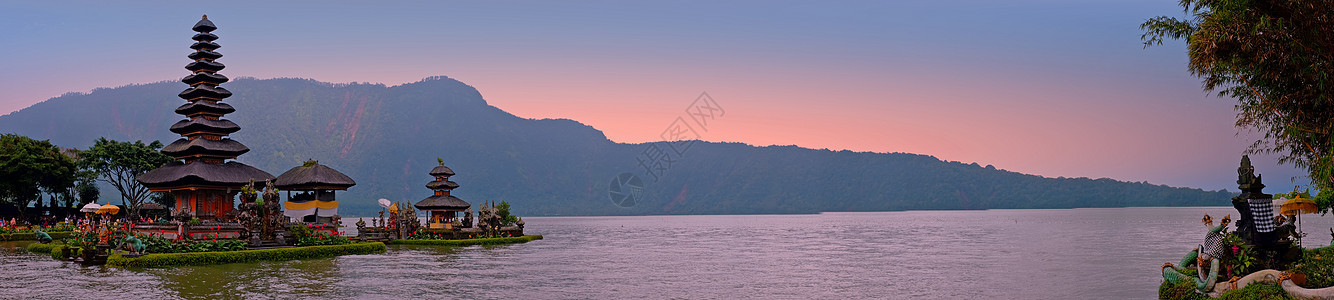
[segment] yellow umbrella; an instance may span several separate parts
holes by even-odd
[[[397,213],[399,211],[398,206],[399,205],[392,205],[388,207],[389,212],[393,213]]]
[[[1300,194],[1298,196],[1288,200],[1281,205],[1280,210],[1281,214],[1288,215],[1306,214],[1318,212],[1318,208],[1315,202],[1308,198],[1302,198]]]
[[[1284,215],[1298,215],[1298,231],[1297,235],[1298,243],[1300,244],[1302,234],[1300,228],[1300,214],[1305,214],[1318,212],[1319,210],[1315,202],[1305,195],[1306,193],[1293,193],[1296,195],[1292,198],[1284,202],[1280,207],[1280,213]]]
[[[96,213],[101,214],[111,214],[113,215],[119,212],[120,208],[120,207],[110,204],[106,205],[104,205],[99,208],[96,212]]]

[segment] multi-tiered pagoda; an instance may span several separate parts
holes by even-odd
[[[229,80],[219,73],[225,66],[215,60],[223,56],[215,50],[221,46],[214,42],[219,37],[212,32],[218,28],[205,16],[192,27],[198,33],[193,36],[194,43],[189,47],[195,51],[187,56],[194,61],[184,67],[192,73],[181,80],[191,87],[177,95],[188,102],[174,111],[187,117],[171,126],[169,130],[183,136],[160,151],[165,154],[174,157],[176,161],[141,175],[136,179],[151,191],[172,193],[177,200],[175,210],[182,212],[192,212],[201,220],[218,220],[233,210],[233,200],[242,187],[252,180],[261,182],[274,179],[269,173],[233,160],[250,150],[238,141],[228,138],[229,134],[236,132],[241,128],[231,121],[221,118],[226,114],[236,111],[233,107],[221,101],[233,94],[218,85]]]
[[[457,213],[468,209],[472,206],[468,203],[450,194],[452,190],[460,186],[456,183],[448,179],[456,174],[448,167],[444,165],[443,160],[438,159],[439,165],[431,170],[428,174],[436,178],[425,186],[435,191],[433,195],[418,202],[414,206],[420,210],[430,212],[429,228],[446,228],[446,224],[452,223],[457,216]]]

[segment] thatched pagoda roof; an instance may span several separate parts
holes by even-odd
[[[426,184],[426,187],[434,190],[439,189],[449,189],[451,190],[460,186],[452,181],[431,181]]]
[[[198,32],[205,33],[210,32],[217,29],[217,27],[214,23],[207,19],[207,15],[203,15],[200,21],[199,21],[194,25],[192,26],[192,30]]]
[[[441,165],[432,169],[429,173],[429,175],[436,176],[442,176],[446,177],[455,175],[454,171],[448,167],[443,165]]]
[[[229,188],[233,187],[238,188],[247,184],[252,180],[259,182],[275,179],[271,174],[253,167],[238,162],[232,161],[221,164],[211,164],[200,161],[187,164],[180,161],[174,161],[163,166],[138,176],[136,180],[151,190],[192,185]]]
[[[344,190],[356,184],[354,180],[342,173],[332,168],[316,163],[295,167],[278,176],[274,183],[277,188],[285,190],[320,190],[331,189]]]
[[[205,132],[217,134],[229,134],[240,130],[240,126],[231,121],[226,119],[212,120],[205,118],[197,118],[192,120],[188,119],[179,121],[171,126],[169,130],[174,133],[182,134],[186,134],[194,132]]]
[[[201,138],[195,139],[179,139],[161,149],[161,152],[169,156],[176,157],[185,157],[200,154],[208,156],[221,157],[236,157],[249,151],[250,149],[239,142],[229,139],[212,140]]]
[[[273,176],[268,173],[247,165],[232,161],[222,164],[209,164],[202,161],[186,164],[178,160],[138,176],[136,180],[149,189],[177,187],[184,187],[184,185],[206,185],[210,187],[239,188],[253,180],[257,181],[272,180]]]
[[[178,114],[187,115],[192,115],[196,113],[209,113],[219,115],[235,112],[235,110],[230,104],[208,101],[194,101],[182,105],[174,111]]]
[[[436,210],[459,211],[465,210],[471,207],[470,204],[456,197],[449,195],[434,195],[416,203],[414,206],[421,210]]]

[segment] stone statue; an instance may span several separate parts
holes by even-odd
[[[462,222],[462,228],[472,228],[473,226],[473,213],[471,208],[469,208],[465,210],[465,215]]]
[[[174,211],[173,216],[177,221],[182,222],[186,222],[194,218],[194,213],[190,210],[191,209],[187,207]]]
[[[265,190],[262,196],[264,201],[264,211],[262,219],[262,237],[273,237],[275,232],[279,229],[282,224],[280,221],[281,214],[280,197],[275,186],[271,180],[267,180]]]
[[[1178,264],[1166,263],[1161,267],[1161,273],[1164,279],[1174,284],[1183,281],[1193,283],[1197,292],[1208,293],[1214,289],[1220,269],[1220,263],[1226,254],[1226,250],[1223,241],[1227,226],[1230,221],[1230,215],[1223,217],[1221,224],[1210,229],[1201,247],[1191,250]],[[1193,265],[1200,276],[1194,277],[1185,274],[1186,269]]]
[[[477,226],[485,232],[489,234],[494,234],[500,230],[504,220],[499,216],[498,211],[494,206],[488,203],[483,203],[482,207],[478,211],[478,219]]]
[[[141,240],[131,234],[122,240],[122,245],[133,254],[141,254],[146,248],[145,244]]]
[[[1252,166],[1248,155],[1243,155],[1238,170],[1238,179],[1237,181],[1241,194],[1231,199],[1234,207],[1239,213],[1239,218],[1236,222],[1236,234],[1240,236],[1249,243],[1253,241],[1255,230],[1255,221],[1252,217],[1252,213],[1249,201],[1252,199],[1271,198],[1272,196],[1263,194],[1259,191],[1265,186],[1261,183],[1262,179],[1254,174],[1254,167]]]
[[[35,236],[39,243],[46,244],[48,244],[52,242],[53,238],[47,233],[41,230],[39,230],[35,229],[33,232]]]

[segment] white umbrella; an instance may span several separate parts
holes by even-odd
[[[389,208],[393,203],[390,200],[382,198],[378,200],[378,204],[383,207],[385,208]]]
[[[89,213],[96,212],[101,206],[101,205],[94,203],[89,203],[81,208],[79,212]]]

